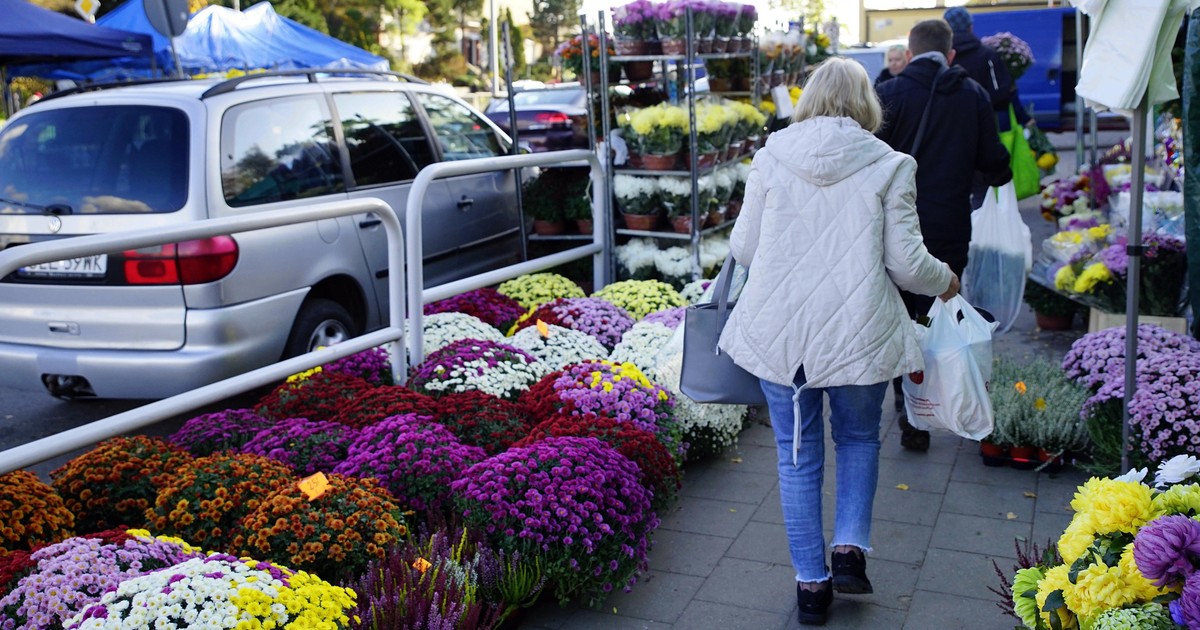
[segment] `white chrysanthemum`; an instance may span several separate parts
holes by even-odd
[[[701,266],[706,272],[714,269],[724,261],[728,256],[730,249],[728,238],[713,238],[702,241],[700,248],[700,258]]]
[[[546,366],[547,372],[560,369],[571,364],[592,360],[603,360],[609,358],[608,350],[594,338],[586,333],[554,325],[548,325],[548,336],[543,336],[535,325],[523,329],[507,340],[508,345],[521,349],[533,355]]]
[[[1160,463],[1155,476],[1155,487],[1162,487],[1179,483],[1195,475],[1200,472],[1200,459],[1188,454],[1180,454]]]
[[[475,360],[465,361],[448,370],[441,368],[438,379],[429,379],[421,385],[422,389],[432,392],[452,392],[459,393],[471,390],[477,390],[502,398],[512,400],[551,371],[545,363],[537,360],[530,362],[523,356],[513,357],[512,361],[501,361],[495,366],[487,365],[495,353],[490,351],[487,355]]]
[[[681,296],[690,304],[694,304],[699,303],[704,293],[707,286],[713,280],[705,279],[694,280],[686,284],[680,292]]]
[[[664,193],[676,197],[691,197],[691,184],[690,179],[682,177],[661,177],[658,182],[659,190]]]
[[[1135,483],[1142,483],[1148,473],[1148,468],[1140,468],[1142,469],[1133,468],[1124,474],[1114,478],[1113,481],[1119,481]]]
[[[689,458],[701,458],[714,456],[736,443],[742,429],[747,407],[742,405],[706,404],[696,403],[682,393],[679,386],[682,368],[683,330],[681,325],[662,345],[656,357],[653,371],[655,383],[667,390],[673,397],[676,403],[674,410],[675,417],[683,432],[685,441],[689,443]]]
[[[636,366],[647,378],[657,383],[657,379],[654,371],[657,361],[657,356],[663,346],[674,334],[674,330],[662,324],[655,322],[636,322],[624,335],[611,354],[610,360],[617,364],[630,363]]]
[[[654,266],[659,273],[669,278],[673,277],[680,278],[692,277],[692,257],[688,249],[676,246],[656,251],[654,255]]]
[[[655,178],[639,177],[629,175],[619,174],[614,177],[613,184],[613,191],[618,200],[627,201],[639,198],[648,198],[654,195],[657,189]]]
[[[649,239],[637,238],[631,240],[626,244],[615,248],[614,253],[619,263],[631,274],[635,273],[644,268],[653,266],[655,257],[659,248]]]
[[[738,162],[734,167],[735,175],[738,181],[743,182],[747,181],[751,168],[751,164],[747,162]]]
[[[504,337],[496,328],[485,323],[477,317],[463,313],[452,312],[427,315],[423,316],[423,340],[424,354],[428,355],[456,341],[464,339],[475,339],[483,341],[504,342]]]

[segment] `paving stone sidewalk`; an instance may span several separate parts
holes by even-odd
[[[1011,575],[1017,537],[1043,545],[1058,537],[1070,520],[1069,500],[1088,475],[1071,467],[1057,474],[983,466],[976,443],[944,433],[934,435],[927,454],[902,450],[892,415],[885,411],[878,490],[874,506],[873,545],[867,568],[876,593],[856,596],[835,595],[827,629],[930,630],[939,629],[1012,630],[1018,621],[1002,614],[987,587],[999,584],[992,562]],[[629,593],[614,593],[599,610],[560,608],[549,597],[528,612],[519,627],[525,630],[648,629],[715,629],[777,630],[797,628],[795,589],[779,502],[775,451],[771,428],[757,423],[742,432],[738,445],[713,461],[687,465],[681,499],[663,519],[650,556],[650,570]],[[1054,333],[1039,331],[1027,307],[1010,331],[995,339],[994,353],[1017,359],[1039,356],[1058,361],[1087,324],[1077,321],[1073,331]],[[1021,202],[1022,213],[1036,247],[1054,228],[1040,217],[1037,197]],[[833,448],[828,443],[824,515],[827,538],[833,532]],[[1053,136],[1066,170],[1073,167],[1073,136]],[[884,409],[893,409],[890,391]]]

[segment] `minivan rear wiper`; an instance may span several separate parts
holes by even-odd
[[[8,204],[40,211],[48,215],[68,215],[74,213],[71,205],[59,203],[46,205],[45,206],[17,200],[5,198],[0,198],[0,204]]]
[[[0,204],[9,204],[21,207],[37,210],[45,210],[44,206],[39,205],[17,200],[5,198],[0,198]]]

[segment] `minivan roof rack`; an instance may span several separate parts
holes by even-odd
[[[394,77],[409,82],[423,84],[428,84],[428,82],[407,74],[389,71],[355,68],[310,68],[305,69],[270,71],[243,75],[223,81],[205,91],[200,98],[203,99],[234,91],[240,84],[257,79],[292,76],[305,76],[311,84],[319,82],[318,75],[373,75]]]
[[[157,84],[192,80],[186,77],[157,77],[155,78],[145,78],[117,81],[78,84],[76,86],[50,92],[31,105],[35,105],[39,102],[50,100],[69,95],[131,86]]]

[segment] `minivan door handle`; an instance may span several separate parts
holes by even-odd
[[[474,200],[464,195],[457,203],[459,209],[464,211],[468,209],[474,204]]]
[[[378,226],[382,224],[382,220],[377,217],[374,213],[367,213],[366,217],[358,224],[360,228],[365,229]]]

